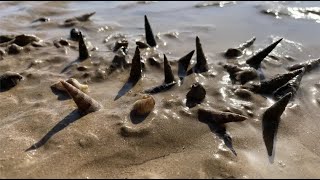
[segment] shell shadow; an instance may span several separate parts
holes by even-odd
[[[36,143],[32,145],[32,146],[25,150],[25,152],[32,150],[38,149],[39,148],[45,144],[51,137],[65,128],[70,124],[78,120],[82,117],[83,117],[79,112],[77,108],[76,110],[74,110],[64,118],[57,124],[43,137]]]
[[[131,80],[129,79],[123,86],[119,91],[117,95],[114,100],[115,101],[121,97],[129,91],[136,85],[139,80],[140,79],[136,80]]]
[[[65,100],[71,99],[70,95],[66,92],[60,91],[55,89],[51,87],[51,91],[56,95],[59,97],[57,99],[62,101]]]
[[[200,120],[199,121],[206,124],[207,124],[211,131],[213,133],[221,139],[223,139],[223,140],[225,144],[234,155],[237,156],[237,154],[233,147],[232,143],[232,139],[231,138],[226,132],[226,127],[223,125],[218,124],[211,122]]]
[[[147,117],[150,113],[143,115],[138,115],[133,111],[131,111],[130,114],[130,118],[132,123],[134,124],[138,124],[143,122]]]

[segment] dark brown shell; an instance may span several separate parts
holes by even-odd
[[[203,122],[210,121],[218,124],[222,124],[232,122],[238,122],[243,121],[247,119],[245,116],[229,112],[223,112],[221,111],[204,109],[200,108],[198,111],[198,119]]]

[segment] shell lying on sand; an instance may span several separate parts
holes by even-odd
[[[137,115],[145,115],[149,113],[153,110],[155,105],[155,101],[153,97],[154,96],[148,95],[144,95],[142,98],[142,99],[137,100],[134,104],[132,110],[133,113]]]
[[[70,83],[72,85],[78,89],[85,93],[88,93],[89,89],[89,86],[85,84],[81,84],[80,82],[73,78],[69,78],[66,82]],[[62,85],[61,81],[59,81],[51,85],[52,88],[62,91],[66,91],[65,92],[67,91],[63,85]]]
[[[225,112],[214,110],[209,110],[201,108],[201,109],[198,110],[198,119],[203,122],[209,121],[207,122],[213,122],[218,124],[222,124],[230,122],[236,122],[243,121],[247,119],[245,116],[229,112]]]
[[[100,110],[102,107],[102,105],[93,99],[89,96],[84,93],[69,83],[64,81],[61,81],[62,84],[69,94],[71,96],[78,107],[79,111],[84,114],[87,114],[96,111]]]

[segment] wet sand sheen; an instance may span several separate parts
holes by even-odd
[[[317,43],[320,38],[312,36],[308,29],[318,30],[317,16],[307,16],[301,19],[294,19],[292,14],[280,13],[281,20],[258,11],[267,7],[279,12],[278,7],[301,7],[308,5],[287,2],[278,4],[239,2],[224,3],[190,2],[179,4],[175,2],[111,2],[89,2],[40,2],[24,2],[18,3],[2,2],[0,8],[7,9],[1,16],[1,35],[14,34],[33,34],[43,40],[38,43],[25,45],[17,54],[7,53],[0,58],[0,74],[11,71],[20,73],[24,77],[15,87],[0,93],[0,133],[0,177],[5,178],[212,178],[315,178],[320,177],[318,170],[320,159],[318,110],[320,105],[319,83],[319,69],[315,68],[303,76],[299,89],[282,114],[275,141],[273,158],[269,158],[263,139],[262,117],[264,112],[277,101],[270,97],[255,93],[240,92],[235,90],[241,85],[232,83],[229,73],[223,68],[222,63],[240,64],[244,69],[246,60],[255,52],[282,38],[282,42],[262,61],[261,70],[267,80],[279,74],[288,73],[286,66],[318,58]],[[116,96],[129,78],[131,65],[122,64],[112,73],[108,74],[115,54],[122,55],[113,51],[115,42],[125,37],[128,42],[128,54],[124,58],[129,64],[134,56],[137,40],[145,42],[144,19],[146,13],[158,48],[139,49],[143,64],[141,77],[131,89],[115,100]],[[74,101],[65,93],[53,91],[50,87],[53,83],[73,78],[89,86],[87,95],[100,103],[104,108],[81,116]],[[143,97],[143,91],[164,83],[164,54],[165,54],[177,83],[168,90],[154,94],[155,105],[151,112],[141,119],[133,119],[131,111],[134,103]],[[249,118],[243,121],[224,123],[226,133],[232,140],[232,146],[236,155],[219,135],[214,125],[198,120],[198,112],[201,108],[234,113]],[[201,44],[208,63],[208,72],[191,74],[183,78],[183,83],[178,81],[179,59],[196,49],[196,36],[201,40]],[[186,106],[186,96],[194,82],[199,82],[206,90],[205,98],[192,108]],[[69,38],[71,28],[78,28],[83,34],[91,57],[79,61],[78,42]],[[228,48],[237,47],[254,36],[256,40],[240,57],[228,59],[222,55]],[[87,21],[64,21],[90,12],[97,12]],[[190,67],[196,66],[197,52],[192,55]],[[154,57],[159,66],[151,65],[147,57]],[[31,22],[41,17],[46,17],[50,20]],[[231,16],[230,12],[239,13],[237,17]],[[27,149],[38,142],[35,149]],[[7,46],[1,46],[1,50],[6,50]],[[292,32],[288,27],[295,28]],[[248,18],[254,15],[256,19]],[[246,93],[247,97],[239,93]]]

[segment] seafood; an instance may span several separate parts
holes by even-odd
[[[116,41],[115,45],[113,49],[113,53],[114,52],[118,51],[121,47],[124,51],[125,53],[126,51],[126,50],[128,47],[128,41],[125,39],[120,40]]]
[[[178,60],[179,65],[178,66],[178,75],[180,79],[180,80],[184,80],[183,79],[187,74],[187,70],[189,66],[191,59],[195,51],[196,50],[193,50],[190,52],[189,53]]]
[[[0,91],[5,91],[10,89],[17,85],[19,81],[23,79],[23,75],[22,77],[19,73],[17,73],[9,71],[5,72],[4,74],[0,75]]]
[[[84,84],[81,84],[80,82],[73,78],[69,78],[69,79],[65,81],[69,83],[78,89],[85,93],[88,93],[88,89],[89,89],[88,85]],[[66,91],[64,92],[68,91],[66,89],[62,84],[61,81],[59,81],[51,85],[52,88],[62,91]]]
[[[155,101],[152,95],[144,95],[142,98],[142,99],[137,100],[134,104],[132,108],[132,112],[136,115],[141,116],[148,114],[153,110],[155,105]]]
[[[196,40],[196,55],[197,53],[196,61],[197,61],[194,67],[192,68],[193,72],[197,73],[201,73],[206,72],[209,70],[206,57],[205,57],[199,37],[197,35]]]
[[[86,45],[84,41],[84,39],[81,32],[79,32],[80,37],[79,42],[79,60],[83,61],[84,60],[90,57],[90,55]]]
[[[165,53],[164,55],[164,71],[165,79],[164,81],[167,85],[167,83],[171,83],[171,82],[175,81],[175,79],[171,69],[171,67],[167,59]]]
[[[145,43],[140,41],[136,41],[136,45],[141,49],[144,49],[149,47],[149,45]]]
[[[254,36],[253,38],[252,38],[244,43],[239,45],[239,47],[235,48],[229,48],[224,54],[225,57],[230,58],[234,58],[239,57],[243,55],[243,51],[247,48],[251,46],[252,46],[256,39]]]
[[[118,68],[124,68],[128,67],[128,63],[125,58],[125,55],[120,53],[119,53],[115,55],[110,66],[109,67],[109,75]],[[122,51],[120,48],[119,51]]]
[[[10,45],[9,45],[7,49],[8,53],[8,54],[12,55],[13,54],[19,54],[23,49],[24,48],[16,44],[12,44]]]
[[[161,64],[157,61],[155,57],[149,57],[147,60],[147,61],[151,66],[155,66],[159,68],[160,68]]]
[[[62,84],[69,94],[72,97],[78,108],[81,113],[86,114],[100,110],[102,107],[102,105],[93,99],[89,96],[84,93],[69,83],[64,81],[61,81]]]
[[[141,77],[142,76],[141,73],[142,68],[141,61],[140,51],[138,47],[136,47],[135,53],[133,57],[131,65],[131,69],[129,79],[130,82],[137,82]]]
[[[206,91],[205,89],[200,83],[196,82],[197,83],[192,84],[192,86],[189,92],[187,93],[186,98],[187,100],[186,105],[190,108],[191,108],[195,106],[203,101],[206,95]]]
[[[303,70],[301,69],[299,69],[297,70],[283,74],[278,75],[274,77],[269,80],[264,80],[257,84],[255,83],[253,83],[247,86],[244,86],[245,89],[248,89],[254,92],[258,93],[267,94],[271,94],[276,90],[285,84],[294,77],[299,74],[303,72]]]
[[[306,72],[308,72],[316,68],[317,67],[319,67],[320,62],[320,58],[318,59],[314,59],[304,62],[292,65],[287,68],[290,71],[296,70],[301,68],[304,67]]]
[[[287,83],[276,90],[273,94],[276,99],[279,99],[285,95],[289,92],[293,93],[292,94],[292,96],[294,96],[298,90],[300,85],[300,83],[305,72],[305,68],[303,66],[301,73],[297,75],[293,78]]]
[[[81,22],[88,21],[90,17],[94,15],[96,12],[91,12],[93,13],[87,13],[80,16],[79,16],[65,20],[65,23],[70,23],[74,21],[79,21]]]
[[[230,122],[238,122],[243,121],[247,119],[245,116],[229,112],[224,112],[215,110],[211,110],[200,108],[198,111],[198,118],[199,120],[204,122],[207,121],[212,121],[217,124],[222,124]]]
[[[160,85],[144,91],[146,93],[154,94],[157,93],[165,91],[170,89],[178,82],[173,81],[173,82],[165,84]]]
[[[145,91],[145,93],[156,93],[167,90],[174,86],[176,83],[174,76],[172,72],[171,67],[164,53],[164,73],[165,79],[163,84],[150,89]]]
[[[71,28],[70,34],[70,38],[73,40],[78,41],[80,38],[80,33],[81,33],[79,29],[75,28],[73,28],[72,30]]]
[[[246,59],[246,63],[250,66],[256,68],[254,69],[258,69],[259,68],[261,63],[268,54],[278,45],[283,38],[280,38],[279,40],[273,43],[267,47],[258,52],[247,60]]]
[[[262,117],[262,121],[263,137],[267,150],[269,156],[272,156],[273,147],[274,143],[274,138],[277,132],[278,127],[280,120],[280,118],[290,100],[292,96],[292,92],[289,92],[265,111]]]
[[[145,14],[144,18],[145,16],[145,35],[147,44],[151,46],[151,47],[155,47],[157,44],[155,40],[155,38],[152,31],[151,27],[148,20],[147,16]]]

